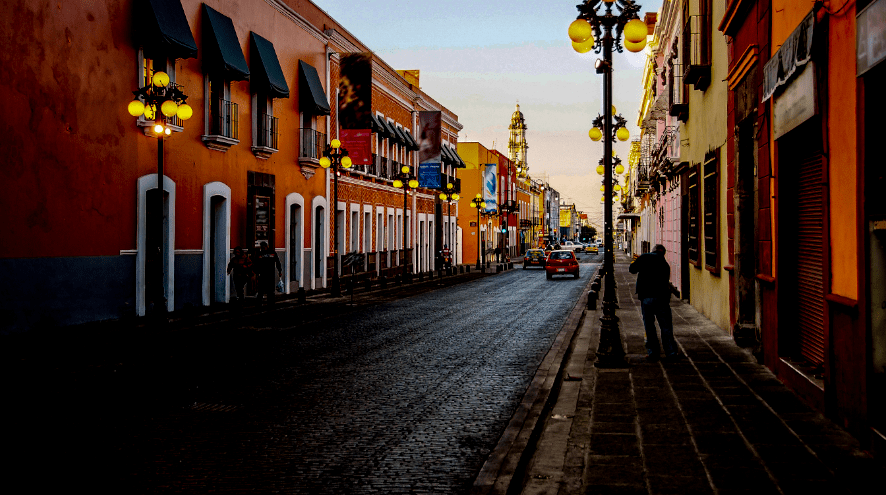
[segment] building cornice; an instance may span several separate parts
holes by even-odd
[[[325,33],[309,22],[288,5],[280,0],[264,0],[267,4],[276,10],[306,32],[316,38],[317,40],[326,44],[329,40]]]
[[[757,44],[753,44],[748,46],[743,54],[728,72],[727,79],[727,86],[729,90],[734,90],[752,67],[756,64],[759,57],[759,48]]]
[[[730,0],[727,5],[724,15],[717,29],[726,35],[734,37],[742,21],[745,17],[748,11],[755,2],[754,0]]]

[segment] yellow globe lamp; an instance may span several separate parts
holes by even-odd
[[[599,141],[602,139],[603,135],[602,130],[597,127],[593,127],[593,128],[589,130],[589,138],[593,141]]]
[[[605,202],[605,197],[601,197],[600,202],[602,202],[600,203]]]
[[[600,190],[601,192],[605,192],[605,185],[601,185]]]
[[[340,148],[341,144],[340,140],[336,139],[333,139],[330,144],[333,149],[337,149]]]
[[[168,74],[159,70],[158,72],[155,72],[151,79],[153,86],[158,87],[164,87],[168,85],[170,80]]]
[[[162,114],[167,117],[175,116],[178,110],[178,106],[174,101],[170,100],[165,100],[161,105],[160,109]]]
[[[624,47],[629,51],[635,53],[639,52],[644,49],[647,43],[645,38],[639,42],[635,43],[625,40]]]
[[[398,188],[402,188],[403,186],[403,182],[400,180],[394,180],[393,183],[393,187]]]
[[[480,203],[481,208],[486,208],[487,205],[485,201]]]
[[[446,188],[450,190],[454,188],[454,185],[451,183],[447,183]]]
[[[448,198],[447,197],[446,193],[442,193],[442,191],[439,195],[439,198],[444,201]]]
[[[603,165],[598,165],[596,169],[596,172],[600,175],[604,175],[605,169]]]
[[[457,193],[452,195],[452,199],[455,201],[458,201],[460,198],[459,193],[458,195]]]
[[[621,186],[619,184],[615,184],[613,187],[614,192],[615,191],[619,191],[621,190]]]
[[[583,42],[572,42],[572,46],[575,51],[579,53],[586,53],[590,51],[594,48],[594,41],[593,36],[587,40]]]
[[[343,168],[347,169],[351,167],[352,165],[352,161],[350,157],[346,156],[341,159],[341,164]]]
[[[182,120],[187,120],[193,116],[193,109],[187,104],[181,104],[178,108],[177,116]]]
[[[479,201],[481,197],[482,197],[480,193],[478,193],[477,195],[476,193],[475,199],[476,197],[478,201]]]
[[[410,188],[417,188],[419,185],[418,181],[415,179],[413,179],[408,182]]]
[[[327,169],[331,166],[331,162],[329,158],[327,157],[322,157],[318,160],[322,168]]]
[[[410,169],[408,165],[403,165],[401,168],[401,173],[405,174],[409,173]]]
[[[154,132],[158,134],[162,134],[164,130],[164,128],[162,125],[158,124],[156,124],[153,128]]]
[[[621,127],[617,130],[616,135],[617,139],[621,141],[625,141],[629,139],[630,135],[630,133],[627,128],[623,127]]]
[[[471,201],[470,206],[470,207],[475,208],[477,207],[477,203],[473,201]]]
[[[616,164],[615,170],[616,174],[622,174],[624,171],[624,166],[620,164],[618,164],[617,166]]]
[[[154,120],[155,116],[155,110],[153,106],[151,105],[146,105],[144,111],[144,115],[146,119],[150,120]]]
[[[648,32],[646,24],[638,18],[634,18],[626,23],[623,29],[625,41],[632,43],[638,43],[646,39]]]
[[[172,131],[171,128],[167,127],[164,129],[164,133],[168,136],[171,135]]]
[[[593,29],[589,22],[584,19],[577,19],[571,23],[568,28],[568,37],[575,43],[583,43],[589,39],[593,39]]]
[[[611,112],[614,116],[617,112],[616,108],[613,104],[611,107]]]
[[[140,116],[144,113],[145,109],[145,105],[141,101],[136,99],[129,103],[127,109],[130,115],[134,117]]]

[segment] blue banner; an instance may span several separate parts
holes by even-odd
[[[418,173],[419,186],[424,188],[441,189],[441,163],[420,163]]]

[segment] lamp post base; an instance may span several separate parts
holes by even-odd
[[[615,314],[615,309],[616,303],[609,301],[602,302],[603,315],[600,319],[601,323],[600,332],[600,340],[596,354],[595,366],[599,368],[627,368],[628,364],[625,358],[626,354],[623,344],[618,323],[619,319]]]
[[[341,297],[342,295],[341,291],[340,278],[336,277],[331,280],[330,286],[330,295],[333,297]]]

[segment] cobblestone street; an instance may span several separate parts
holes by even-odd
[[[121,335],[105,349],[57,349],[51,364],[35,350],[9,370],[15,384],[9,392],[24,407],[16,419],[30,433],[18,439],[21,452],[45,458],[47,445],[52,445],[60,476],[52,483],[89,485],[93,492],[140,493],[183,492],[338,493],[465,493],[511,418],[537,368],[589,279],[591,265],[584,265],[583,278],[546,280],[542,270],[514,270],[398,300],[342,309],[301,325],[289,324],[313,309],[311,304],[284,306],[250,319],[217,322],[159,335]],[[82,352],[85,363],[70,354]]]

